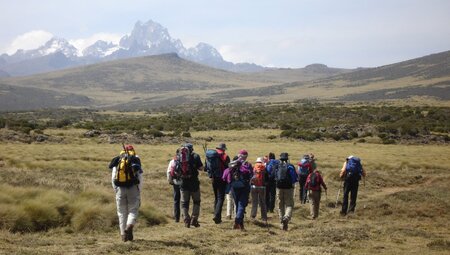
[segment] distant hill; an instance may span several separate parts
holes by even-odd
[[[361,100],[365,101],[369,100],[398,99],[407,98],[415,95],[422,96],[431,96],[440,99],[447,100],[450,90],[450,51],[447,51],[414,59],[380,67],[359,69],[349,72],[339,74],[324,78],[306,82],[295,82],[278,86],[288,94],[298,95],[302,98],[310,98],[333,99],[348,101],[349,100]]]
[[[323,101],[367,101],[406,98],[413,96],[425,96],[447,101],[450,93],[450,51],[380,67],[350,70],[346,69],[330,68],[322,64],[315,64],[297,69],[273,69],[249,73],[237,73],[213,68],[186,60],[175,54],[169,54],[112,61],[26,77],[1,78],[0,82],[3,86],[0,100],[5,101],[12,89],[19,88],[14,91],[15,101],[8,98],[9,102],[3,109],[21,109],[21,104],[30,105],[26,100],[35,102],[33,108],[45,107],[78,106],[84,101],[88,107],[102,107],[118,109],[146,109],[154,107],[197,102],[211,103],[248,102],[283,102],[304,99],[315,99]],[[47,106],[47,102],[54,102],[53,98],[66,98]],[[31,89],[35,89],[35,97],[28,99],[33,94]],[[73,96],[74,101],[67,100]],[[42,101],[41,105],[36,102]]]

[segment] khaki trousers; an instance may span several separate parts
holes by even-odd
[[[294,205],[294,188],[287,189],[283,189],[277,188],[277,195],[278,205],[279,215],[280,221],[284,221],[282,220],[285,219],[289,222],[292,216],[292,212]]]

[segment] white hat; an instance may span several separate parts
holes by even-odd
[[[260,157],[259,156],[256,160],[256,163],[263,163],[263,159]]]
[[[350,159],[354,157],[353,155],[349,155],[351,156],[347,157],[347,159]]]

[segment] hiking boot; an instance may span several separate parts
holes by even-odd
[[[201,226],[200,225],[197,219],[195,218],[193,218],[191,224],[192,225],[197,228]]]
[[[133,241],[133,225],[128,225],[125,231],[125,236],[128,241]]]
[[[288,229],[288,220],[287,219],[283,219],[282,224],[282,230],[287,231]]]
[[[191,222],[190,218],[186,218],[184,221],[185,225],[186,228],[190,228]]]
[[[175,220],[176,223],[180,222],[180,220],[181,219],[177,218]]]
[[[128,240],[126,236],[127,235],[121,235],[121,238],[123,242],[127,242]]]
[[[234,229],[240,229],[240,224],[236,223],[234,223],[233,228]]]
[[[239,223],[239,228],[242,232],[243,231],[245,230],[244,225],[242,222],[240,225]]]
[[[221,219],[214,217],[213,220],[215,223],[215,224],[219,224],[223,221]]]

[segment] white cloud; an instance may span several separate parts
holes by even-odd
[[[108,33],[98,33],[89,37],[69,40],[69,41],[73,46],[77,48],[80,54],[84,49],[93,44],[99,40],[102,40],[107,42],[111,42],[115,44],[118,44],[122,36],[118,34]]]
[[[18,49],[22,49],[26,50],[35,49],[43,45],[44,44],[53,37],[53,34],[49,32],[42,30],[35,30],[28,32],[18,36],[11,43],[6,49],[6,53],[10,54],[14,54]]]

